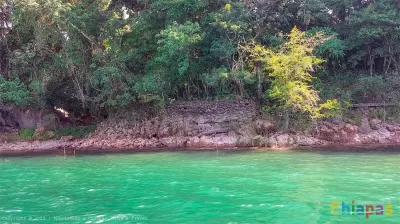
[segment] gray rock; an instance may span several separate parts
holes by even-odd
[[[268,134],[276,131],[277,129],[276,124],[275,126],[272,122],[265,120],[257,119],[257,120],[253,122],[257,133],[261,135],[268,135]]]
[[[184,137],[165,137],[167,138],[162,138],[158,140],[164,145],[168,147],[175,148],[175,147],[179,148],[187,146],[186,145],[186,141],[188,140]]]
[[[0,126],[5,126],[6,122],[5,121],[3,117],[2,119],[1,113],[0,111]]]
[[[315,138],[301,135],[297,135],[299,136],[296,136],[296,141],[297,145],[302,146],[308,146],[319,145],[319,140]]]
[[[374,130],[376,130],[380,129],[382,125],[381,126],[382,121],[378,119],[371,119],[369,123],[371,128]]]
[[[248,137],[244,136],[240,136],[238,140],[237,139],[237,143],[236,146],[239,147],[249,147],[253,146],[252,139]]]
[[[60,139],[60,141],[65,142],[74,140],[74,137],[72,136],[62,136]]]
[[[372,130],[368,121],[368,118],[363,118],[362,117],[361,122],[358,129],[359,133],[366,134],[371,133],[372,131]]]
[[[268,138],[267,146],[269,147],[273,147],[277,146],[277,141],[275,137],[276,136],[272,136]]]
[[[389,132],[387,128],[380,128],[378,131],[378,132],[381,136],[381,138],[389,138],[391,137],[391,133]]]
[[[259,135],[256,136],[252,138],[252,143],[253,143],[252,145],[256,147],[264,147],[266,144],[266,142],[263,136]]]
[[[280,146],[286,146],[293,145],[294,143],[294,141],[292,137],[288,134],[282,134],[284,135],[280,135],[276,137],[277,145]]]
[[[399,132],[400,131],[400,127],[395,125],[385,124],[387,125],[385,125],[387,129],[391,132]]]

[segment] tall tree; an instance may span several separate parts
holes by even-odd
[[[284,121],[283,130],[287,131],[289,127],[289,111],[297,112],[297,111],[309,114],[313,118],[322,117],[321,109],[336,109],[338,105],[336,100],[321,104],[318,93],[312,86],[313,73],[318,66],[324,62],[314,54],[315,48],[319,43],[323,41],[323,38],[318,36],[312,37],[307,36],[305,32],[301,32],[298,28],[294,27],[288,36],[288,41],[277,51],[267,49],[262,46],[255,44],[248,49],[250,56],[250,63],[263,62],[264,73],[272,79],[271,86],[269,90],[269,96],[278,101],[282,107],[284,114]]]

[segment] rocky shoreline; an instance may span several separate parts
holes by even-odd
[[[227,133],[220,133],[211,135],[166,137],[161,138],[153,137],[149,138],[135,137],[130,137],[130,135],[123,135],[116,131],[114,135],[108,134],[105,136],[97,132],[87,138],[81,139],[74,139],[71,137],[65,137],[60,140],[22,142],[0,143],[0,155],[63,154],[69,155],[82,153],[85,154],[111,152],[143,152],[166,151],[181,151],[183,150],[190,151],[224,149],[229,150],[252,150],[256,149],[269,150],[277,150],[300,149],[333,148],[346,150],[350,147],[373,148],[380,148],[390,146],[400,146],[400,126],[385,124],[381,124],[377,130],[372,130],[367,133],[360,133],[360,127],[349,124],[341,124],[337,125],[329,122],[323,122],[314,131],[307,133],[282,133],[278,132],[267,136],[258,135],[254,136],[249,136],[231,131]]]
[[[27,142],[5,143],[0,144],[0,156],[29,156],[52,155],[65,155],[69,156],[76,155],[102,154],[127,153],[152,152],[168,152],[191,151],[213,151],[217,150],[228,151],[258,151],[262,150],[263,151],[267,150],[271,151],[292,150],[331,151],[352,152],[378,151],[391,152],[400,152],[400,143],[377,143],[365,144],[343,143],[303,146],[299,145],[268,147],[221,147],[189,148],[172,148],[168,147],[148,148],[126,148],[118,147],[106,148],[82,147],[82,140],[76,140],[71,142],[51,141],[35,142],[31,143]]]
[[[138,152],[189,150],[232,149],[238,150],[249,149],[282,149],[344,147],[400,145],[400,124],[389,124],[375,118],[370,119],[366,116],[360,119],[359,125],[342,122],[336,122],[320,121],[304,132],[298,132],[284,133],[280,132],[277,124],[267,119],[257,116],[256,105],[251,101],[199,101],[197,102],[186,102],[176,103],[172,105],[158,117],[142,121],[122,119],[118,120],[108,120],[99,124],[96,131],[84,139],[75,139],[71,136],[65,136],[58,140],[0,143],[0,155],[49,154],[67,154],[128,151]]]

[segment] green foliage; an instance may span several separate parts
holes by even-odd
[[[385,108],[384,111],[385,112],[384,114],[387,122],[393,122],[400,123],[400,107],[398,104],[397,106],[393,106]],[[380,114],[382,115],[381,112]]]
[[[0,47],[0,105],[51,107],[57,106],[75,114],[111,115],[143,105],[151,104],[161,108],[171,99],[181,100],[227,98],[261,98],[261,92],[265,96],[260,102],[281,110],[289,109],[319,117],[321,113],[331,116],[329,111],[339,112],[338,107],[363,102],[400,102],[399,86],[400,62],[400,22],[398,0],[365,1],[309,0],[305,2],[296,0],[266,1],[218,0],[214,1],[182,0],[123,1],[91,0],[64,1],[58,0],[25,0],[21,1],[9,1],[7,8],[2,7],[0,18],[13,24],[9,34],[2,36]],[[289,37],[285,36],[295,26],[306,32],[292,32]],[[251,54],[247,45],[251,40],[254,44]],[[14,13],[8,12],[11,4]]]
[[[198,23],[193,23],[188,21],[183,24],[174,23],[166,28],[166,29],[161,31],[159,35],[155,36],[159,38],[158,45],[159,45],[158,50],[161,56],[157,57],[160,62],[168,59],[165,57],[171,56],[175,56],[184,52],[187,48],[193,44],[198,43],[202,38],[200,32],[200,27]]]
[[[277,100],[285,110],[290,108],[294,111],[298,111],[309,114],[313,118],[323,117],[324,115],[331,116],[331,113],[322,113],[326,111],[337,110],[339,105],[337,100],[330,100],[323,104],[319,104],[320,99],[317,91],[313,88],[312,83],[313,76],[311,74],[317,66],[324,61],[314,55],[314,48],[318,42],[322,37],[316,34],[317,38],[311,37],[307,37],[305,33],[300,31],[295,27],[288,36],[289,41],[285,43],[279,51],[275,52],[257,45],[249,49],[250,55],[250,65],[253,66],[258,62],[264,63],[264,69],[272,80],[269,92],[270,97]]]
[[[324,103],[320,104],[318,108],[317,107],[317,112],[315,118],[322,117],[328,118],[337,116],[341,114],[343,108],[339,102],[339,101],[335,99],[333,100],[328,100]]]
[[[98,96],[96,97],[99,102],[99,107],[110,107],[123,108],[130,104],[133,100],[132,90],[130,86],[131,78],[125,75],[124,72],[117,68],[112,66],[105,66],[95,70],[93,73],[93,84],[97,90],[100,90]]]
[[[34,137],[35,129],[31,128],[27,129],[28,128],[22,128],[21,130],[20,128],[19,135],[22,140],[27,140],[32,139],[33,135]]]
[[[382,76],[361,76],[357,81],[352,92],[353,92],[353,98],[358,99],[362,102],[379,102],[383,101],[386,86]]]
[[[343,107],[348,104],[357,103],[381,103],[385,102],[393,104],[400,101],[400,94],[398,90],[400,76],[396,73],[387,74],[386,76],[378,74],[371,75],[362,73],[358,74],[353,73],[333,74],[329,73],[325,74],[320,73],[315,85],[321,93],[321,98],[325,99],[336,98],[340,101]],[[321,83],[320,79],[326,80],[325,82]]]
[[[396,1],[386,0],[381,1],[369,1],[354,11],[348,20],[348,24],[343,26],[342,32],[345,39],[348,52],[351,53],[348,57],[348,64],[353,68],[357,68],[357,66],[366,66],[369,70],[371,75],[375,72],[387,72],[389,67],[398,71],[398,68],[392,67],[394,62],[387,58],[400,53],[400,49],[396,44],[400,39],[400,30],[397,28],[400,24],[398,3]],[[380,61],[375,60],[379,58],[384,59]]]
[[[308,114],[298,113],[291,113],[290,116],[290,120],[292,121],[290,127],[291,130],[296,131],[300,131],[300,132],[304,131],[311,130],[313,123]]]
[[[325,100],[330,99],[338,99],[344,108],[349,107],[345,105],[351,104],[353,100],[352,97],[352,89],[353,91],[352,83],[358,78],[353,75],[355,74],[345,73],[343,74],[339,73],[333,74],[329,72],[325,71],[321,71],[316,74],[317,78],[313,80],[315,88],[319,91],[321,99]]]
[[[380,120],[385,120],[386,118],[386,113],[387,115],[386,109],[382,108],[377,109],[372,111],[372,116],[375,118],[382,119]]]
[[[352,120],[354,120],[356,124],[356,125],[360,125],[361,123],[361,113],[359,112],[357,112],[353,118]]]
[[[151,10],[155,10],[154,11],[166,13],[167,19],[168,17],[167,23],[171,22],[172,21],[180,21],[178,20],[184,21],[191,17],[190,13],[191,14],[204,7],[204,3],[202,1],[194,0],[155,0],[150,6]]]
[[[21,83],[19,79],[11,80],[8,81],[4,79],[4,78],[0,76],[0,105],[6,105],[8,104],[20,106],[25,106],[32,102],[32,99],[29,92],[25,86]]]
[[[86,137],[91,133],[95,131],[97,127],[95,126],[97,125],[92,125],[88,126],[74,126],[62,127],[55,130],[55,139],[59,139],[63,136],[72,136],[77,138],[81,138]]]
[[[228,78],[228,72],[227,68],[223,67],[217,69],[213,69],[210,73],[204,73],[200,76],[200,80],[204,83],[206,88],[207,88],[207,93],[211,93],[212,95],[216,95],[217,97],[222,95],[226,95],[229,91],[228,87],[229,83]]]
[[[96,125],[91,125],[87,126],[72,126],[56,128],[52,129],[52,131],[47,131],[38,136],[35,135],[35,129],[31,128],[23,128],[19,130],[19,135],[12,135],[14,134],[4,136],[4,140],[12,142],[16,141],[39,140],[41,141],[53,139],[59,139],[64,136],[72,136],[76,138],[83,138],[94,132],[97,128]]]
[[[171,85],[168,87],[170,88],[180,83],[188,70],[190,64],[191,54],[190,47],[194,44],[198,43],[202,38],[200,27],[198,23],[187,22],[184,24],[180,24],[174,23],[163,30],[157,35],[159,47],[157,49],[158,53],[153,62],[153,73],[160,73]]]
[[[344,52],[345,48],[343,41],[338,38],[338,34],[333,31],[329,28],[314,28],[307,32],[311,34],[311,35],[322,34],[323,34],[324,37],[328,37],[328,39],[324,41],[319,45],[316,47],[315,51],[316,55],[320,57],[325,58],[330,61],[337,61],[344,56]]]

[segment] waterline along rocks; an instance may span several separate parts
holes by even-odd
[[[60,140],[25,142],[0,143],[0,151],[42,151],[54,149],[74,149],[78,150],[91,149],[125,149],[176,148],[212,148],[263,147],[276,148],[300,146],[321,146],[342,144],[351,145],[374,144],[400,144],[400,125],[388,124],[376,118],[372,119],[363,118],[358,125],[347,123],[322,121],[317,123],[309,130],[301,132],[282,133],[274,120],[262,119],[257,113],[257,105],[251,100],[222,100],[213,102],[203,101],[179,102],[174,103],[158,116],[141,122],[124,119],[109,119],[99,124],[96,131],[91,134],[86,138],[76,139],[66,136]]]

